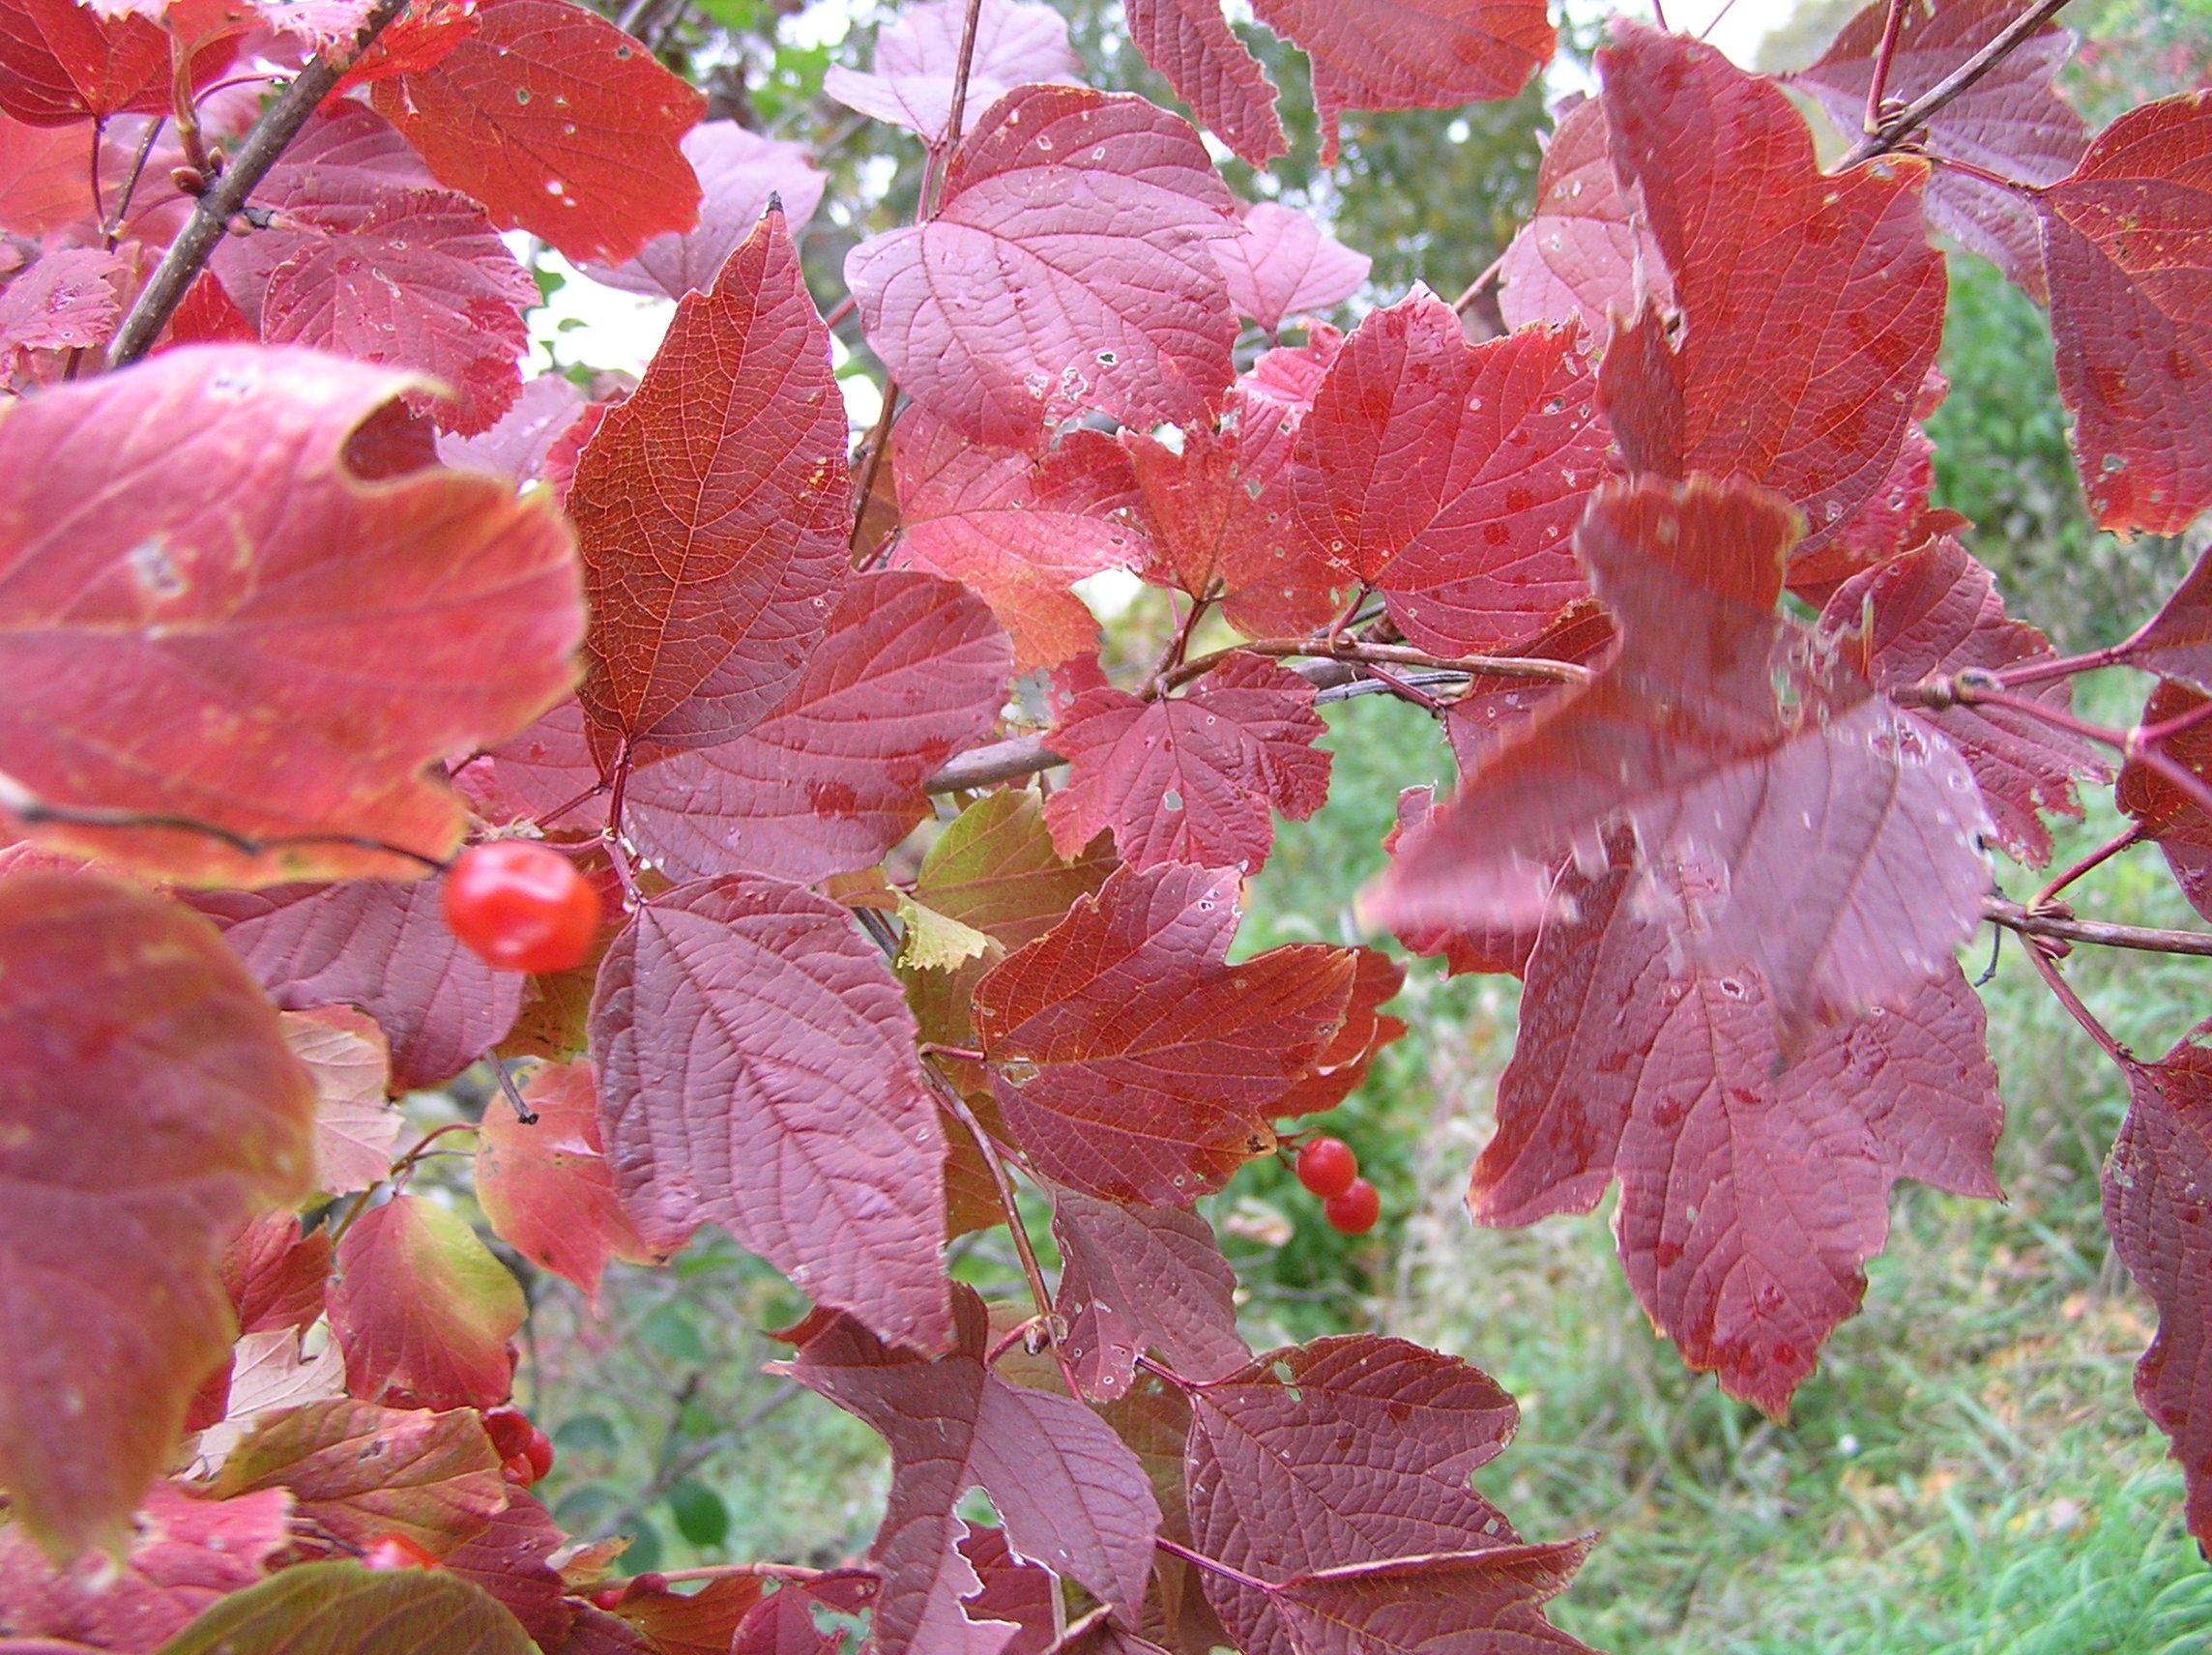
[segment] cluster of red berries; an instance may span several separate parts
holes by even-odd
[[[1296,1177],[1311,1194],[1323,1200],[1325,1221],[1342,1233],[1354,1235],[1366,1234],[1378,1221],[1381,1209],[1380,1197],[1374,1185],[1359,1176],[1357,1156],[1343,1141],[1326,1136],[1308,1141],[1298,1151],[1295,1163]]]
[[[667,1577],[659,1572],[645,1572],[622,1582],[603,1586],[591,1593],[589,1600],[595,1607],[602,1611],[610,1611],[634,1599],[667,1592],[669,1583]]]
[[[583,964],[600,928],[602,914],[599,895],[567,857],[540,844],[520,840],[500,840],[470,848],[454,860],[446,877],[442,905],[449,929],[470,949],[496,969],[532,973],[558,973]]]
[[[550,1473],[556,1456],[550,1437],[519,1409],[508,1407],[488,1410],[483,1417],[484,1426],[502,1462],[503,1472],[509,1480],[526,1489]]]

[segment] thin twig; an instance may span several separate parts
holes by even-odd
[[[1538,657],[1474,655],[1446,658],[1406,646],[1384,645],[1347,639],[1324,640],[1277,638],[1249,641],[1188,661],[1167,676],[1167,686],[1172,688],[1207,673],[1238,652],[1275,658],[1295,657],[1449,671],[1470,675],[1495,676],[1571,684],[1587,683],[1592,674],[1580,664]]]
[[[2057,875],[2039,891],[2028,906],[2031,911],[2044,911],[2060,892],[2113,857],[2124,852],[2142,840],[2143,832],[2140,823],[2132,825],[2114,838],[2086,854]]]
[[[2110,1059],[2117,1062],[2126,1062],[2129,1057],[2118,1042],[2079,998],[2045,949],[2031,942],[2026,949],[2030,959],[2050,989],[2079,1024]]]
[[[1965,93],[2061,10],[2069,0],[2039,0],[1949,75],[1892,117],[1881,122],[1878,130],[1864,136],[1842,160],[1837,170],[1844,170],[1896,148],[1936,114]]]
[[[1482,292],[1500,273],[1506,252],[1501,251],[1490,264],[1471,280],[1453,304],[1454,313],[1464,315],[1468,308],[1478,299]]]
[[[963,132],[966,102],[978,26],[981,0],[968,0],[956,67],[944,147],[948,153],[958,144]]]
[[[117,244],[136,189],[160,134],[166,123],[166,115],[150,118],[146,133],[139,146],[130,171],[120,187],[117,202],[113,210],[102,217],[102,229],[104,247],[111,252]]]
[[[879,416],[866,440],[857,481],[853,525],[849,537],[849,550],[858,565],[860,538],[879,472],[887,451],[899,392],[896,375],[886,374]]]
[[[2187,957],[2212,957],[2212,933],[2142,927],[2081,919],[2059,914],[2042,912],[1993,894],[1983,899],[1982,917],[2025,937]]]
[[[1889,74],[1902,30],[1907,0],[1889,0],[1883,30],[1873,64],[1863,116],[1863,131],[1870,134],[1879,132],[1882,121],[1882,109]]]
[[[145,355],[257,186],[346,72],[406,4],[406,0],[377,0],[349,45],[317,53],[256,123],[219,176],[212,181],[116,333],[105,360],[110,370],[128,365]]]
[[[1278,1588],[1268,1582],[1161,1535],[1154,1540],[1158,1549],[1220,1577],[1251,1589],[1271,1594]]]
[[[164,813],[60,805],[15,793],[10,787],[0,784],[0,810],[25,826],[56,826],[123,830],[156,829],[189,832],[215,840],[246,857],[259,857],[286,849],[312,846],[338,846],[391,855],[416,863],[429,872],[443,872],[448,861],[371,836],[336,833],[309,833],[258,837],[192,818]]]

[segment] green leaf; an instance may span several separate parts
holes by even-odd
[[[986,951],[993,940],[985,933],[916,901],[902,891],[898,900],[898,916],[905,928],[905,939],[897,962],[901,968],[949,970]]]
[[[713,1490],[695,1482],[684,1480],[668,1489],[666,1500],[680,1532],[693,1546],[704,1549],[719,1547],[727,1539],[730,1524],[729,1512],[721,1496]]]
[[[510,1613],[479,1588],[443,1573],[416,1570],[371,1572],[352,1563],[320,1563],[286,1570],[247,1590],[224,1597],[157,1651],[155,1655],[534,1655],[529,1637]]]

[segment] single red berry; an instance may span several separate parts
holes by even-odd
[[[626,1599],[634,1599],[648,1595],[666,1594],[669,1589],[669,1582],[665,1574],[655,1571],[649,1571],[632,1578],[627,1583]]]
[[[541,1480],[551,1472],[555,1460],[555,1450],[551,1438],[540,1429],[533,1427],[529,1441],[524,1451],[534,1470],[534,1481]]]
[[[1347,1189],[1324,1202],[1324,1215],[1330,1226],[1347,1234],[1363,1234],[1372,1229],[1379,1219],[1381,1207],[1379,1192],[1364,1178],[1355,1177]]]
[[[486,962],[499,969],[534,973],[563,972],[584,962],[602,921],[599,897],[568,858],[538,844],[518,840],[502,840],[470,848],[454,862],[447,877],[443,898],[445,917],[455,937]]]
[[[619,1585],[599,1587],[592,1592],[589,1600],[594,1607],[605,1611],[611,1611],[619,1608],[626,1598],[626,1587]]]
[[[1325,1201],[1334,1199],[1352,1187],[1358,1175],[1358,1163],[1354,1151],[1341,1140],[1329,1136],[1312,1139],[1300,1148],[1296,1156],[1295,1171],[1299,1181],[1311,1194]]]
[[[416,1541],[399,1533],[385,1533],[371,1542],[361,1558],[362,1566],[373,1571],[391,1571],[404,1569],[435,1569],[439,1566],[436,1558]]]
[[[503,1476],[519,1487],[530,1488],[538,1479],[538,1473],[529,1454],[525,1451],[507,1458],[502,1464]]]
[[[487,1410],[483,1416],[483,1424],[500,1458],[504,1461],[528,1452],[536,1428],[521,1409],[511,1407],[503,1407]]]

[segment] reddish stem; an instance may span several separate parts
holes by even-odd
[[[2207,699],[2194,709],[2154,725],[2139,726],[2135,734],[2138,742],[2145,746],[2162,744],[2174,737],[2182,734],[2212,717],[2212,699]]]
[[[1862,126],[1866,133],[1872,134],[1880,131],[1882,106],[1888,79],[1902,29],[1906,9],[1906,0],[1889,0],[1883,30],[1873,65],[1865,105]]]
[[[1204,1388],[1202,1381],[1195,1380],[1173,1370],[1147,1354],[1139,1353],[1134,1358],[1135,1366],[1150,1374],[1179,1390],[1188,1393]]]
[[[2057,894],[2108,860],[2140,842],[2143,836],[2140,825],[2136,823],[2114,838],[2085,855],[2064,870],[2037,893],[2028,906],[2030,911],[2039,911],[2048,907]]]
[[[1999,671],[1995,676],[2005,688],[2017,688],[2121,664],[2125,653],[2135,640],[2131,639],[2120,644],[2077,655],[2026,661]]]
[[[968,0],[951,98],[944,146],[949,162],[950,154],[956,148],[963,133],[965,109],[980,13],[980,0]]]
[[[803,1566],[772,1563],[748,1563],[743,1564],[705,1565],[683,1570],[657,1571],[661,1579],[671,1582],[702,1582],[729,1578],[770,1578],[799,1582],[811,1582],[823,1579],[831,1572]],[[627,1586],[628,1579],[617,1579],[601,1582],[599,1588]]]
[[[1860,140],[1839,164],[1838,171],[1846,170],[1895,147],[1977,82],[2066,5],[2068,0],[2039,0],[1948,76]]]
[[[2187,957],[2212,957],[2212,933],[2139,927],[2075,918],[2036,911],[1994,895],[1983,898],[1982,917],[2021,936]]]
[[[1279,1588],[1272,1584],[1163,1536],[1154,1538],[1157,1548],[1217,1576],[1251,1589],[1271,1594]]]
[[[113,251],[120,238],[121,231],[152,151],[167,120],[167,116],[157,116],[150,121],[130,171],[122,184],[115,208],[102,218],[102,242],[106,250]]]
[[[2049,988],[2080,1025],[2114,1062],[2126,1062],[2127,1055],[2119,1043],[2079,998],[2041,944],[2030,937],[2025,950]]]
[[[632,764],[632,750],[629,739],[626,735],[619,743],[609,786],[608,819],[602,836],[624,895],[626,908],[633,912],[643,905],[643,898],[626,852],[622,842],[625,798]]]
[[[1483,291],[1499,275],[1506,252],[1502,251],[1487,267],[1474,277],[1454,302],[1453,307],[1455,314],[1463,314],[1477,300]]]
[[[2033,194],[2033,187],[1974,163],[1948,157],[1932,155],[1928,158],[1935,166],[1968,177],[2024,198]]]

